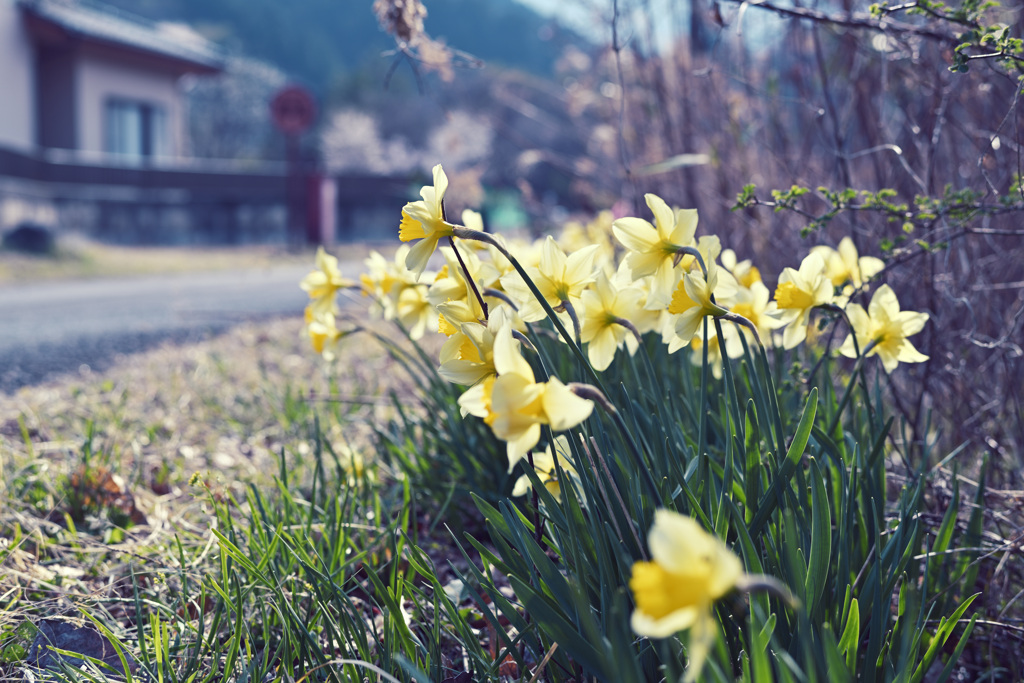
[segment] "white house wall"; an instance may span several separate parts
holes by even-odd
[[[167,132],[171,156],[179,156],[182,151],[183,117],[177,75],[134,67],[122,61],[114,61],[104,56],[82,52],[77,67],[78,128],[77,133],[78,148],[85,153],[100,153],[104,151],[104,109],[107,101],[112,98],[144,102],[161,107],[166,112],[168,128]]]
[[[26,151],[34,148],[35,138],[34,107],[35,97],[33,84],[34,80],[34,50],[24,30],[19,9],[13,0],[0,0],[0,145]]]

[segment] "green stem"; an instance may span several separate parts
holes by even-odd
[[[471,276],[460,253],[457,248],[455,243],[454,236],[449,236],[448,241],[460,265],[467,283],[472,290],[482,309],[484,321],[488,318],[488,307],[480,293],[474,280]]]
[[[559,305],[559,306],[552,310],[560,309],[566,312],[569,316],[572,323],[576,344],[582,347],[580,322],[575,310],[570,301],[563,299]]]
[[[618,504],[624,516],[625,521],[629,526],[635,544],[644,561],[649,559],[637,533],[636,524],[633,518],[625,504],[618,487],[604,459],[604,455],[599,450],[595,441],[592,436],[590,448],[584,443],[581,448],[588,460],[590,468],[594,475],[601,495],[610,510],[612,504],[602,480],[602,474],[609,483],[615,495]],[[614,514],[610,514],[609,518],[621,542],[625,544],[625,540]],[[598,471],[597,462],[601,463],[601,472]],[[597,453],[596,458],[591,451],[591,447]]]
[[[674,263],[676,267],[684,255],[689,255],[695,258],[700,266],[706,280],[707,277],[707,267],[699,250],[691,246],[685,246],[676,248],[676,255]]]
[[[778,404],[778,396],[773,377],[772,372],[764,346],[759,346],[759,354],[768,390],[768,402],[771,413],[770,417],[773,418],[776,435],[776,445],[777,453],[781,458],[786,451],[785,446],[785,435],[780,410]]]
[[[826,433],[831,437],[837,427],[841,417],[852,396],[853,391],[857,384],[857,381],[852,381],[845,389],[836,413],[833,418]],[[852,374],[854,376],[861,372],[866,358],[866,354],[877,345],[878,341],[874,340],[864,349],[863,353],[858,353],[855,365]],[[865,384],[865,392],[867,388]]]
[[[707,421],[706,417],[708,412],[707,397],[709,363],[708,344],[708,328],[706,319],[702,322],[703,334],[701,379],[699,404],[698,447],[698,458],[706,450],[707,442]],[[703,481],[703,472],[700,480]]]
[[[628,428],[621,414],[600,389],[590,385],[578,383],[569,383],[568,387],[578,396],[594,401],[610,416],[622,435],[633,455],[638,469],[653,498],[661,504],[663,503],[661,494],[639,447]]]
[[[539,495],[535,485],[532,489],[532,501],[534,510],[535,540],[540,547],[544,549],[541,511],[539,507]],[[536,468],[532,449],[527,451],[527,457],[529,466],[536,474]],[[552,449],[554,452],[554,446],[552,443]]]
[[[723,329],[719,318],[715,317],[714,322],[719,341],[720,349],[722,353],[724,373],[727,393],[727,398],[733,411],[733,418],[737,426],[743,424],[741,415],[733,372],[730,359],[725,351],[724,336]]]

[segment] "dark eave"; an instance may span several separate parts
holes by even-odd
[[[129,18],[95,4],[62,0],[20,0],[24,23],[36,43],[42,47],[53,49],[85,48],[92,52],[178,73],[216,73],[223,69],[224,57],[211,42],[194,38],[183,40],[158,26],[135,18]]]

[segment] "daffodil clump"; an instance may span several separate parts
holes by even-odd
[[[336,292],[352,286],[371,299],[378,315],[400,322],[415,341],[431,329],[444,336],[436,373],[461,389],[458,404],[465,419],[480,419],[504,445],[508,473],[519,472],[511,495],[532,493],[537,515],[533,529],[539,544],[545,533],[534,482],[540,481],[554,503],[579,516],[597,509],[615,511],[607,523],[634,559],[628,578],[632,630],[638,636],[660,640],[688,630],[686,681],[697,681],[719,634],[715,604],[732,593],[765,588],[787,594],[777,581],[747,572],[745,561],[705,525],[670,508],[691,509],[705,492],[688,489],[685,479],[671,487],[648,472],[647,450],[664,447],[630,433],[649,415],[631,415],[632,425],[606,394],[601,378],[623,353],[633,356],[661,342],[669,355],[686,348],[695,364],[706,360],[717,379],[735,358],[764,358],[808,344],[820,355],[823,335],[809,334],[815,320],[845,320],[846,338],[837,351],[859,363],[877,355],[886,374],[901,364],[928,360],[909,340],[927,323],[928,314],[903,311],[888,284],[877,288],[866,307],[859,303],[885,266],[877,257],[860,256],[848,238],[838,248],[816,247],[797,265],[783,269],[771,287],[753,261],[740,259],[713,234],[698,235],[697,211],[673,208],[661,196],[645,195],[650,216],[614,218],[605,212],[589,225],[570,224],[559,239],[549,235],[531,242],[507,240],[486,232],[480,213],[465,211],[462,225],[449,222],[443,205],[449,182],[440,166],[433,168],[433,184],[403,208],[398,232],[403,244],[392,260],[373,252],[357,284],[342,277],[334,259],[318,251],[317,268],[301,284],[311,297],[306,326],[314,349],[326,355],[344,334],[338,327],[346,312],[333,301]],[[631,460],[615,460],[618,471],[608,467],[607,441],[595,439],[603,420],[614,425]],[[573,363],[551,364],[541,352],[543,332],[558,339]],[[780,418],[759,424],[777,460],[785,447]],[[748,485],[748,510],[738,512],[740,523],[760,525],[756,483]],[[656,508],[646,545],[640,541],[638,516]],[[631,508],[626,502],[631,487],[649,497],[645,504]],[[764,411],[773,389],[749,397]],[[666,371],[647,362],[645,382]],[[704,430],[695,446],[708,448]],[[686,476],[707,470],[693,464]],[[762,497],[766,511],[777,498]],[[761,456],[747,454],[749,468]],[[715,470],[723,477],[732,463]]]

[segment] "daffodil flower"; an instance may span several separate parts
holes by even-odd
[[[816,246],[811,249],[811,253],[818,253],[824,260],[826,273],[834,286],[839,287],[847,283],[858,290],[865,282],[884,269],[885,265],[881,259],[870,256],[859,256],[853,241],[848,235],[839,242],[838,249],[833,249],[827,246]]]
[[[558,435],[555,439],[554,448],[550,445],[543,451],[533,453],[533,465],[538,477],[545,487],[557,501],[561,501],[561,483],[555,463],[556,457],[564,479],[565,477],[577,478],[578,474],[570,460],[566,456],[571,452],[567,437]],[[517,479],[511,496],[521,496],[532,490],[532,483],[528,475],[522,475]],[[551,454],[554,449],[555,455]]]
[[[449,247],[442,247],[441,252],[445,259],[446,263],[430,286],[427,297],[435,306],[450,301],[464,301],[475,310],[477,319],[484,317],[480,303],[467,281],[463,268],[463,264],[479,290],[494,287],[500,274],[497,269],[491,262],[482,261],[473,250],[460,250],[461,264],[454,250]],[[459,243],[479,244],[469,239]]]
[[[739,287],[733,297],[729,307],[731,312],[746,319],[756,328],[758,340],[763,343],[771,339],[771,332],[782,326],[776,302],[772,301],[770,292],[763,282],[756,280],[746,287]],[[748,335],[748,339],[753,340],[753,333],[744,326],[731,326],[726,328],[726,347],[729,358],[738,358],[744,354],[740,334]]]
[[[761,275],[759,269],[752,264],[751,260],[747,259],[739,261],[735,253],[732,249],[727,249],[722,251],[720,260],[723,267],[733,275],[739,285],[746,288],[750,288],[754,283],[762,281]]]
[[[653,309],[647,307],[653,277],[649,276],[634,280],[631,276],[628,267],[623,259],[612,278],[613,285],[620,289],[631,287],[641,292],[641,298],[637,309],[632,312],[629,319],[642,334],[654,331],[661,332],[665,326],[665,322],[669,315],[665,308]]]
[[[582,341],[588,344],[587,351],[589,359],[595,370],[603,371],[610,365],[617,349],[625,344],[631,356],[639,346],[639,341],[633,333],[636,329],[628,318],[641,308],[644,294],[640,289],[634,287],[616,288],[603,272],[599,272],[593,288],[582,292]]]
[[[307,324],[307,329],[313,349],[329,361],[335,357],[333,351],[339,340],[345,335],[336,326],[335,315],[329,311],[316,313],[309,307],[306,312]]]
[[[463,324],[471,322],[478,322],[482,319],[478,311],[473,308],[467,300],[450,300],[441,304],[434,304],[439,315],[438,326],[439,332],[450,338],[459,332]],[[430,298],[428,289],[428,300]]]
[[[786,349],[792,349],[805,340],[811,311],[814,307],[833,302],[833,285],[825,273],[825,265],[821,255],[811,252],[801,263],[799,270],[787,267],[780,276],[775,293],[775,301],[780,312],[779,321],[787,326],[783,334],[783,344]]]
[[[494,362],[494,344],[498,331],[505,326],[513,328],[515,324],[514,315],[507,307],[495,307],[485,325],[478,320],[462,319],[469,310],[464,302],[449,302],[438,306],[443,324],[449,324],[454,320],[458,326],[441,349],[440,356],[439,374],[449,382],[466,386],[473,386],[486,379],[495,376],[497,371]],[[481,417],[487,417],[485,411]]]
[[[713,612],[713,603],[734,589],[745,577],[742,562],[718,537],[707,533],[694,519],[662,508],[657,511],[648,536],[648,543],[652,560],[634,563],[630,585],[636,607],[631,618],[632,630],[639,635],[656,638],[665,638],[685,629],[690,629],[688,655],[689,663],[684,679],[688,683],[697,680],[717,635],[717,625]]]
[[[878,355],[886,372],[891,373],[900,362],[910,363],[927,361],[929,357],[919,352],[907,338],[921,331],[929,317],[927,313],[901,311],[895,294],[888,285],[883,285],[874,294],[866,312],[859,304],[851,304],[847,307],[846,312],[860,351],[867,356]],[[853,335],[849,335],[839,350],[844,356],[856,357]]]
[[[338,266],[337,258],[328,254],[321,245],[316,252],[316,269],[308,274],[300,283],[300,287],[307,292],[317,313],[326,312],[336,313],[335,295],[339,289],[355,286],[356,282],[342,276]]]
[[[541,248],[539,264],[535,267],[525,267],[526,272],[548,304],[555,308],[567,303],[576,308],[583,290],[594,281],[595,273],[594,259],[599,246],[592,245],[567,256],[558,246],[554,239],[548,235]],[[524,322],[533,322],[545,319],[546,313],[542,305],[532,294],[518,273],[513,272],[504,276],[501,281],[505,289],[522,302],[519,313]]]
[[[685,273],[673,295],[668,309],[669,313],[676,316],[674,323],[675,338],[669,345],[669,352],[673,353],[683,346],[688,345],[696,335],[704,318],[708,316],[716,317],[724,315],[729,312],[711,299],[719,285],[719,270],[712,259],[706,262],[707,276],[699,269]],[[722,273],[731,280],[731,274]]]
[[[654,225],[643,219],[632,217],[625,217],[614,221],[612,229],[615,236],[628,250],[625,261],[630,270],[634,280],[651,275],[653,280],[647,306],[651,309],[663,308],[669,304],[679,276],[675,266],[675,260],[681,247],[694,246],[694,236],[698,220],[697,211],[693,209],[674,211],[657,195],[647,193],[644,198],[655,219]]]
[[[505,325],[496,333],[493,349],[494,366],[498,374],[496,378],[485,380],[463,394],[459,400],[460,406],[469,413],[482,417],[498,438],[506,442],[510,471],[539,442],[542,424],[547,424],[552,431],[563,431],[582,423],[593,411],[593,402],[579,397],[571,389],[554,377],[543,383],[537,383],[531,367],[518,351],[511,332],[511,326]]]
[[[424,271],[441,238],[454,235],[454,226],[446,222],[443,211],[443,198],[448,186],[448,180],[440,164],[432,169],[434,186],[423,186],[420,193],[422,200],[407,203],[402,210],[402,218],[399,228],[399,239],[404,242],[419,240],[408,253],[406,260],[406,266],[418,275]]]
[[[434,314],[435,310],[426,297],[427,287],[423,285],[411,285],[402,289],[395,304],[395,315],[399,322],[407,329],[410,339],[415,341],[421,338],[428,328],[437,331],[432,325],[436,320]]]
[[[388,321],[395,318],[395,307],[399,295],[404,288],[416,282],[416,277],[405,267],[405,258],[409,250],[408,245],[400,245],[396,250],[393,261],[390,261],[378,252],[373,251],[364,262],[366,269],[360,277],[361,292],[363,296],[372,298],[374,302],[371,313],[380,315]]]

